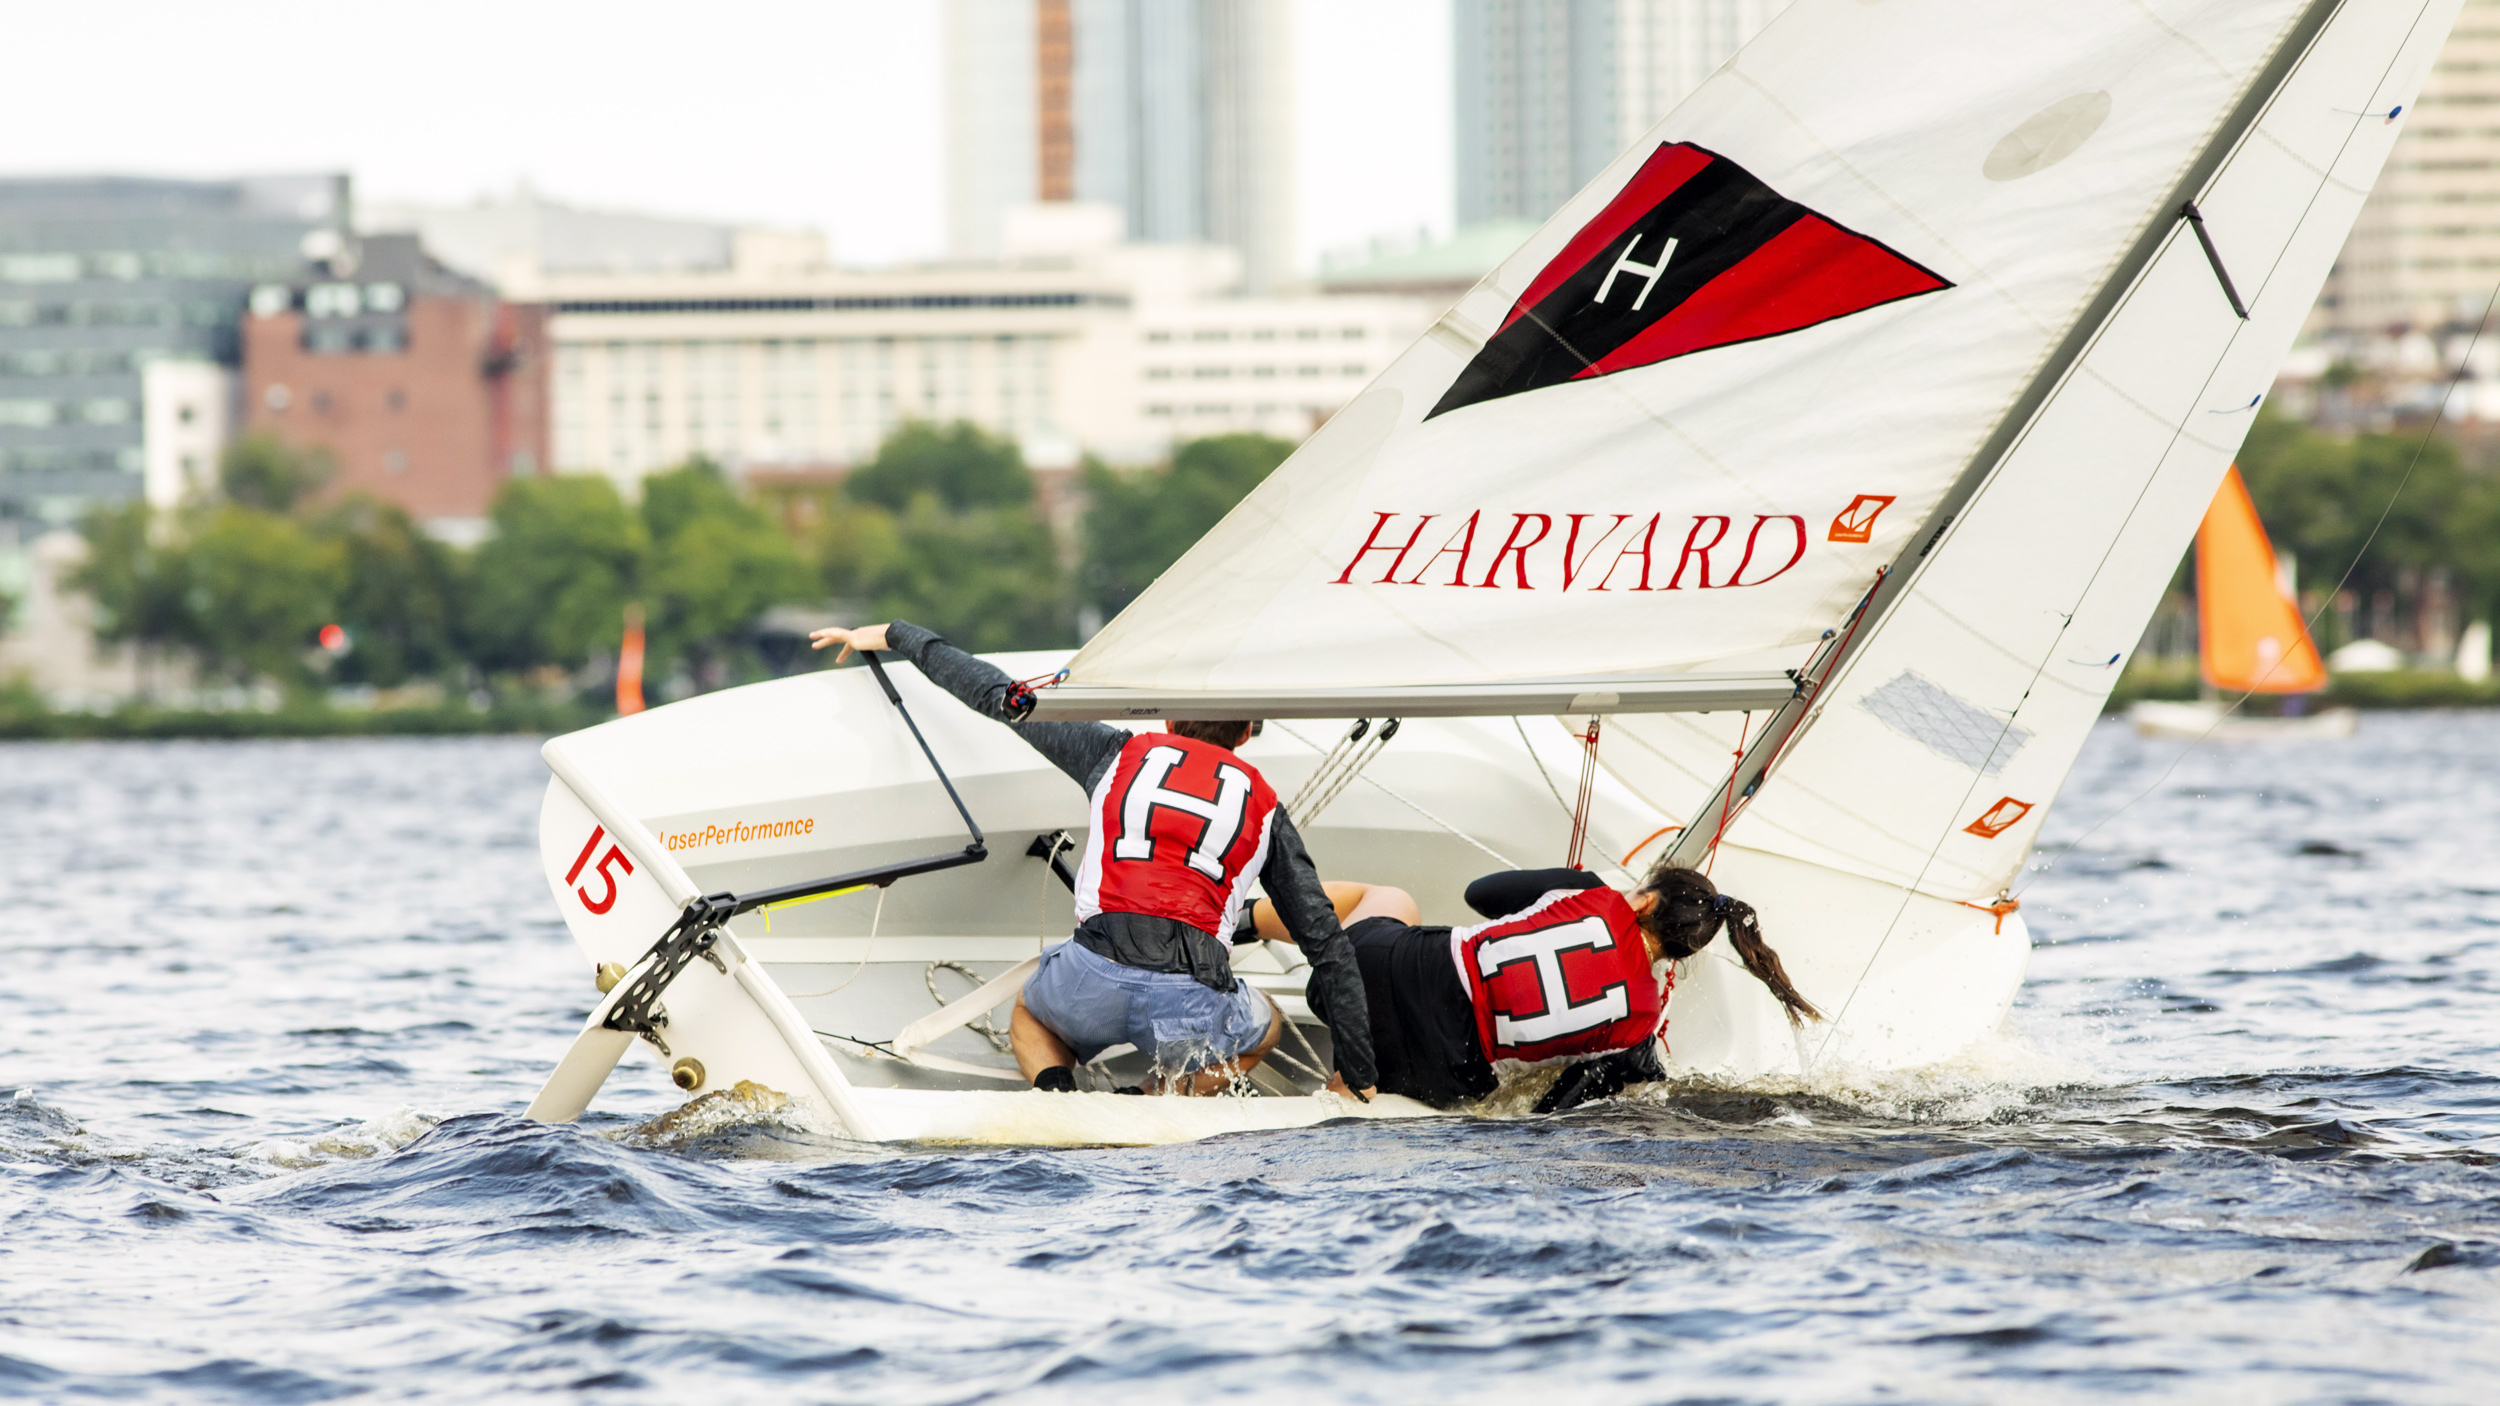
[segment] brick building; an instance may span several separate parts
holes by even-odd
[[[503,302],[489,287],[447,269],[425,254],[414,235],[374,235],[355,241],[292,284],[264,284],[253,291],[243,330],[246,431],[269,431],[290,444],[326,448],[338,463],[330,494],[365,493],[400,505],[443,535],[464,536],[481,527],[492,499],[506,478],[537,473],[549,462],[546,312],[542,306]]]

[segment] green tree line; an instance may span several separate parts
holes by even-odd
[[[2276,549],[2296,553],[2303,595],[2333,590],[2340,580],[2364,615],[2357,628],[2386,632],[2398,626],[2372,603],[2388,602],[2402,619],[2410,622],[2433,582],[2443,576],[2461,621],[2500,619],[2500,473],[2470,464],[2459,443],[2445,433],[2403,432],[2335,436],[2270,410],[2262,412],[2242,448],[2238,464]]]
[[[772,605],[827,606],[873,618],[912,617],[978,650],[1073,645],[1082,617],[1115,614],[1291,451],[1289,442],[1248,434],[1186,443],[1163,466],[1120,472],[1090,462],[1079,477],[1083,519],[1056,530],[1014,442],[960,424],[905,424],[847,479],[808,528],[794,534],[701,458],[645,478],[630,504],[604,476],[564,475],[510,480],[491,506],[492,534],[472,550],[431,538],[400,508],[365,497],[326,497],[329,460],[258,435],[236,442],[223,457],[214,499],[168,511],[137,502],[97,509],[82,524],[89,555],[71,583],[92,598],[98,638],[192,658],[210,679],[268,680],[298,692],[326,685],[581,678],[596,689],[621,640],[627,606],[640,605],[647,619],[646,677],[709,689],[769,672],[757,622]],[[344,631],[343,648],[321,647],[330,625]]]

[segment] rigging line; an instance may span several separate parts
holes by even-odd
[[[1407,807],[1426,820],[1483,852],[1508,869],[1517,870],[1522,866],[1385,784],[1366,774],[1361,779]],[[1277,729],[1316,751],[1323,750],[1282,722],[1272,722]]]
[[[882,907],[890,885],[879,885],[878,900],[872,916],[871,930],[863,954],[853,972],[837,985],[822,991],[807,993],[784,993],[791,999],[812,999],[836,994],[850,986],[863,972],[873,957],[874,946],[881,921]]]
[[[1302,1066],[1325,1086],[1329,1079],[1329,1075],[1323,1067],[1324,1063],[1307,1033],[1302,1030],[1297,1022],[1287,1018],[1284,1024],[1302,1050],[1308,1057],[1308,1064]],[[1280,1057],[1297,1064],[1303,1063],[1284,1055],[1281,1049],[1274,1052]],[[1270,996],[1271,1006],[1275,1002]]]
[[[1524,748],[1547,786],[1557,806],[1567,817],[1571,811],[1569,803],[1565,802],[1552,778],[1545,767],[1537,750],[1524,731],[1524,720],[1515,714],[1512,719]]]
[[[1866,619],[1866,608],[1891,572],[1890,566],[1879,568],[1859,607],[1850,617],[1844,632],[1826,631],[1825,640],[1834,640],[1827,654],[1810,655],[1803,669],[1794,675],[1800,685],[1802,702],[1795,723],[1771,745],[1771,750],[1756,772],[1755,787],[1762,786],[1809,726],[1820,718],[1825,690],[1848,658],[1847,651]],[[1711,841],[1713,852],[1728,823],[1724,808],[1718,832]],[[1776,710],[1766,724],[1766,739],[1770,728],[1777,726],[1779,714]],[[1805,675],[1812,672],[1819,657],[1824,667],[1807,682]],[[1744,747],[1740,731],[1739,751]],[[1749,727],[1750,712],[1745,717]]]
[[[1567,866],[1579,870],[1587,838],[1595,778],[1602,720],[1602,715],[1591,715],[1583,743],[1585,748],[1573,817],[1573,826],[1567,860]]]
[[[1325,753],[1303,785],[1286,805],[1288,813],[1297,817],[1304,817],[1305,802],[1320,790],[1349,748],[1354,746],[1368,733],[1369,719],[1358,719],[1345,737]]]
[[[1307,1075],[1316,1079],[1324,1087],[1327,1082],[1328,1076],[1302,1060],[1278,1048],[1270,1052],[1269,1058],[1291,1066]],[[1288,1026],[1292,1026],[1292,1021],[1286,1021]]]
[[[1570,804],[1564,801],[1556,784],[1544,765],[1538,751],[1525,732],[1523,720],[1518,715],[1513,715],[1514,726],[1526,751],[1559,808],[1575,824],[1575,833],[1582,820]],[[1630,871],[1620,864],[1613,865],[1619,873],[1629,875]],[[1564,726],[1558,716],[1555,720],[1558,726]],[[1513,863],[1512,868],[1519,867]],[[1574,848],[1575,854],[1577,849],[1575,844]]]
[[[868,1040],[864,1038],[811,1028],[810,1032],[823,1038],[840,1041],[865,1048],[898,1059],[904,1059],[891,1049],[891,1040],[879,1041]]]
[[[2443,419],[2449,401],[2469,369],[2471,355],[2500,300],[2500,283],[2496,283],[2455,370],[2411,459],[2367,536],[2334,587],[2323,595],[2319,609],[2304,623],[2313,638],[2318,624],[2355,573],[2389,517]],[[2053,867],[2099,829],[2160,789],[2186,757],[2204,745],[2254,694],[2246,692],[2221,711],[2207,729],[2189,742],[2145,789],[2104,816],[2034,869],[2022,886],[2026,890],[2038,875]],[[2284,665],[2285,658],[2278,658],[2258,680],[2262,684]]]
[[[1816,1054],[1817,1059],[1839,1028],[1872,969],[1905,914],[1912,898],[1924,883],[1944,845],[1950,838],[1955,829],[1949,819],[1945,828],[1940,831],[1928,855],[1921,865],[1918,874],[1911,884],[1903,887],[1900,901],[1894,914],[1887,924],[1847,995],[1829,1020],[1822,1043],[1817,1045]],[[2137,272],[2136,282],[2116,301],[2102,318],[2098,327],[2070,364],[2064,379],[2069,380],[2080,370],[2092,351],[2098,347],[2109,326],[2126,307],[2130,305],[2142,290],[2142,279],[2159,257],[2162,251],[2157,250]],[[2281,96],[2282,84],[2278,83],[2274,91],[2261,106],[2243,130],[2238,141],[2234,143],[2234,152],[2245,143],[2249,135],[2258,129]],[[2198,403],[2202,403],[2205,390],[2209,389],[2215,376],[2219,374],[2224,361],[2247,324],[2243,322],[2233,328],[2221,353],[2217,355],[2212,368],[2199,388]],[[2047,670],[2050,657],[2044,656],[2034,672],[2014,710],[2009,714],[1999,735],[1998,742],[2000,746],[2006,729],[2010,729],[2024,702],[2028,701],[2031,693]],[[2030,440],[2032,433],[2039,426],[2036,411],[2033,420],[2018,433],[1997,461],[2000,468]],[[2318,200],[2332,179],[2331,173],[2335,163],[2330,161],[2321,173],[2320,178],[2303,209],[2299,220],[2304,222],[2316,206]],[[2092,586],[2107,567],[2110,559],[2116,550],[2117,537],[2113,536],[2109,544],[2103,551],[2083,589],[2082,597],[2088,597]],[[2158,460],[2155,469],[2139,488],[2134,501],[2129,507],[2127,516],[2130,520],[2140,508],[2153,483],[2158,477]],[[2288,240],[2284,249],[2278,252],[2275,259],[2267,268],[2266,276],[2258,285],[2258,296],[2262,298],[2275,273],[2288,253]],[[2359,122],[2355,122],[2348,130],[2343,142],[2339,147],[2336,160],[2339,160],[2361,128]],[[1978,789],[1983,773],[1974,776],[1963,797],[1962,804],[1965,808]],[[2172,427],[2170,444],[2173,448],[2181,436],[2185,434],[2186,420]],[[2208,186],[2219,174],[2221,169],[2228,166],[2232,153],[2226,153],[2213,172],[2207,178]],[[2393,72],[2397,57],[2391,56],[2378,81],[2384,83],[2389,73]],[[2064,627],[2060,627],[2057,638],[2051,641],[2051,654],[2055,651],[2064,634]],[[2176,219],[2172,224],[2171,243],[2175,246],[2176,234]],[[2053,388],[2049,396],[2042,401],[2042,408],[2055,393]],[[2066,618],[2066,624],[2071,625],[2073,615],[2070,611]],[[2080,843],[2082,838],[2087,838],[2092,831],[2088,830],[2075,843]],[[2110,817],[2104,817],[2102,822],[2097,823],[2091,829],[2095,830]],[[2458,376],[2462,377],[2464,365],[2461,361]],[[2420,24],[2421,12],[2417,12],[2416,27]],[[2481,323],[2477,324],[2476,337],[2480,335]],[[2488,304],[2485,315],[2486,321],[2490,314],[2490,308]],[[2500,288],[2495,288],[2495,297],[2500,297]],[[2446,402],[2444,396],[2441,407],[2444,412]],[[2392,512],[2393,500],[2392,496],[2388,507]],[[2438,420],[2434,419],[2432,428],[2436,428]],[[2165,459],[2170,451],[2167,447],[2164,452]],[[2408,479],[2412,470],[2409,465],[2407,472]],[[2311,40],[2313,46],[2316,37],[2313,33]],[[1940,543],[1943,534],[1940,530],[1938,537]],[[1954,813],[1957,818],[1960,813],[1958,808]],[[2297,67],[2299,61],[2295,60],[2293,67]],[[2351,575],[2348,569],[2346,580]],[[2294,223],[2297,230],[2299,222]],[[2359,564],[2356,558],[2355,567]],[[2149,795],[2149,790],[2143,794]]]
[[[1436,815],[1411,799],[1366,774],[1361,779],[1417,813],[1428,821],[1470,844],[1509,869],[1517,870],[1523,867],[1461,829]]]
[[[1722,812],[1705,853],[1702,869],[1705,875],[1709,874],[1714,866],[1720,842],[1730,821],[1735,794],[1737,777],[1742,768],[1750,725],[1751,709],[1743,715],[1740,732],[1729,779],[1722,790]]]
[[[1290,812],[1302,817],[1296,824],[1306,824],[1331,805],[1356,776],[1360,775],[1400,729],[1401,719],[1388,718],[1384,725],[1346,759],[1329,785],[1306,810],[1297,808]]]
[[[1750,801],[1800,735],[1821,718],[1825,706],[1821,699],[1833,680],[1854,664],[1846,652],[1893,575],[1893,566],[1881,567],[1847,618],[1845,634],[1838,627],[1825,629],[1799,669],[1785,671],[1796,689],[1791,698],[1769,711],[1764,738],[1749,745],[1765,749],[1739,795],[1728,795],[1744,777],[1747,761],[1741,732],[1739,755],[1727,782],[1711,781],[1697,816],[1664,858],[1668,863],[1704,869],[1727,825],[1734,798]],[[1718,827],[1696,848],[1692,844],[1711,797],[1722,799],[1722,814]],[[1745,720],[1749,732],[1750,711]]]

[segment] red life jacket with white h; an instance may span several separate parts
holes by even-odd
[[[1598,1055],[1634,1047],[1660,1033],[1672,968],[1664,978],[1651,959],[1631,908],[1618,892],[1603,886],[1580,890],[1553,890],[1519,913],[1451,933],[1452,952],[1471,997],[1485,1058],[1528,1062]]]
[[[1076,879],[1075,916],[1080,923],[1105,911],[1167,918],[1224,938],[1232,933],[1266,859],[1278,798],[1259,772],[1227,748],[1169,733],[1142,733],[1129,740],[1095,786],[1091,797],[1089,838]]]

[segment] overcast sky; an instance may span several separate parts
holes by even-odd
[[[933,256],[943,249],[936,0],[713,0],[705,5],[442,0],[422,6],[276,0],[55,0],[10,5],[8,82],[0,85],[0,175],[102,172],[183,175],[349,169],[362,198],[462,202],[525,178],[545,194],[571,203],[823,228],[844,262],[873,263]],[[1301,244],[1306,265],[1322,250],[1450,224],[1449,0],[1297,0]]]

